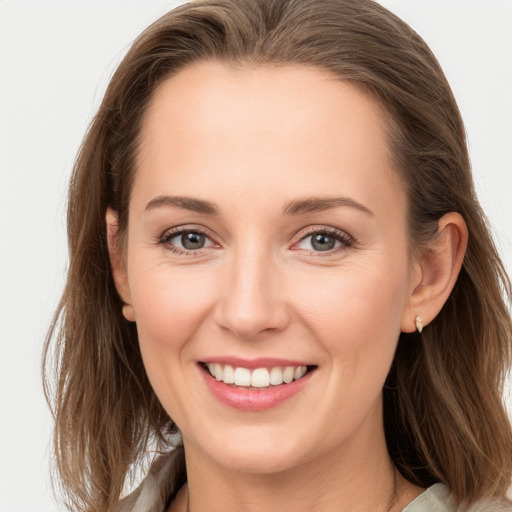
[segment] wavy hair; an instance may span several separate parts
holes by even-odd
[[[171,449],[169,434],[178,430],[156,398],[143,368],[135,326],[123,319],[121,301],[114,286],[107,247],[105,212],[109,206],[118,212],[120,233],[124,233],[141,123],[153,93],[160,83],[197,61],[215,60],[234,65],[258,66],[295,64],[324,69],[372,94],[386,111],[387,133],[396,171],[407,191],[409,239],[412,249],[428,244],[437,233],[437,220],[447,212],[460,212],[469,227],[469,242],[460,276],[444,308],[420,336],[402,334],[384,390],[384,424],[389,453],[403,476],[423,488],[439,481],[446,483],[459,504],[471,504],[482,498],[504,497],[512,476],[512,432],[502,399],[503,382],[511,364],[512,326],[509,308],[511,285],[491,237],[490,229],[475,194],[462,119],[446,78],[426,43],[404,22],[372,0],[200,0],[175,8],[147,28],[136,40],[114,74],[99,109],[90,126],[75,163],[69,189],[68,219],[69,263],[66,286],[46,340],[44,355],[45,391],[55,417],[54,448],[61,485],[70,509],[90,512],[111,511],[118,500],[127,474],[153,441],[163,449]],[[178,456],[176,482],[185,481],[183,453]]]

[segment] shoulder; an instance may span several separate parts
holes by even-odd
[[[488,500],[483,500],[473,505],[469,508],[467,512],[512,512],[512,502],[504,500],[492,499]]]
[[[512,503],[502,500],[483,500],[476,503],[467,508],[462,509],[456,505],[447,486],[441,483],[437,483],[426,490],[402,510],[402,512],[512,512]]]
[[[158,458],[152,465],[146,477],[139,486],[131,494],[120,500],[114,512],[164,512],[168,504],[170,498],[175,493],[176,482],[175,471],[177,460],[180,455],[177,449]]]

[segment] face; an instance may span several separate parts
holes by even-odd
[[[141,132],[141,144],[129,210],[129,220],[120,290],[123,300],[132,306],[125,315],[137,324],[144,364],[156,394],[183,434],[186,449],[221,466],[241,471],[270,472],[287,469],[325,454],[367,446],[382,439],[381,394],[408,307],[412,284],[406,229],[406,197],[392,169],[383,128],[384,116],[376,101],[353,86],[317,69],[305,67],[234,69],[215,62],[194,65],[162,84],[154,95]]]

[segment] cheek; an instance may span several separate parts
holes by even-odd
[[[295,289],[299,314],[324,355],[322,359],[328,380],[323,388],[315,397],[319,413],[328,419],[325,437],[329,439],[341,432],[344,436],[355,431],[370,411],[378,412],[373,421],[379,422],[378,404],[382,389],[392,363],[400,331],[400,316],[405,303],[406,277],[403,270],[404,266],[385,265],[386,271],[377,271],[377,265],[352,267],[343,272],[338,269],[331,277],[325,276],[303,281]]]
[[[154,353],[155,360],[164,354],[176,357],[180,355],[182,350],[187,350],[193,346],[190,342],[194,335],[198,326],[208,314],[212,301],[212,292],[215,288],[209,272],[190,271],[190,267],[172,268],[165,264],[150,268],[134,277],[131,288],[133,304],[141,348],[145,359],[149,361],[150,353]]]
[[[396,262],[374,259],[365,266],[364,262],[333,270],[331,274],[317,275],[310,279],[297,281],[294,291],[300,315],[331,358],[333,365],[339,365],[354,370],[362,365],[371,366],[382,365],[382,371],[387,373],[386,366],[392,359],[400,331],[400,323],[402,312],[406,304],[407,266],[406,262]]]
[[[198,342],[198,327],[208,314],[212,300],[211,294],[214,287],[207,277],[207,273],[196,275],[188,269],[170,268],[165,264],[158,267],[148,268],[134,277],[132,284],[132,301],[135,313],[140,349],[145,369],[153,389],[164,408],[178,425],[186,425],[194,420],[194,412],[188,405],[190,391],[187,387],[187,376],[196,373],[193,354]]]

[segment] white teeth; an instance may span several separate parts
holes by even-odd
[[[270,384],[270,376],[268,370],[265,368],[258,368],[253,371],[251,377],[251,387],[268,387]]]
[[[286,367],[283,372],[283,381],[286,383],[290,383],[293,381],[295,369],[294,367]]]
[[[217,363],[206,363],[210,373],[216,380],[221,381],[227,384],[235,384],[236,386],[262,388],[290,383],[301,378],[307,373],[307,366],[300,366],[296,367],[290,366],[285,367],[261,368],[251,370],[241,367],[234,367],[230,365],[225,365]]]
[[[298,380],[299,379],[306,373],[307,369],[305,366],[301,366],[294,369],[294,380]]]
[[[225,365],[224,368],[223,379],[224,383],[229,384],[233,384],[235,381],[234,373],[234,369],[233,367],[229,365]]]
[[[271,369],[270,374],[270,384],[275,385],[281,385],[283,382],[283,373],[280,367],[275,367]]]
[[[214,368],[214,375],[216,379],[216,380],[220,381],[223,380],[223,369],[221,365],[217,363],[215,363]]]
[[[250,386],[251,384],[251,371],[248,369],[240,367],[237,367],[234,371],[234,380],[235,385],[240,386]]]

